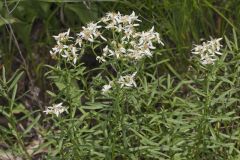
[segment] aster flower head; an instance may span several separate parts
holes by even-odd
[[[61,105],[64,103],[60,103],[58,104],[53,104],[53,106],[48,106],[46,110],[44,111],[43,112],[47,114],[55,114],[58,118],[59,115],[65,111],[67,111],[67,108]]]
[[[102,89],[102,93],[106,93],[110,91],[109,90],[113,87],[109,84],[105,85],[104,85]]]
[[[90,22],[92,23],[88,23],[86,28],[85,26],[82,27],[82,31],[78,34],[76,34],[80,37],[79,38],[92,42],[94,42],[94,39],[98,37],[99,36],[100,36],[104,39],[105,38],[101,36],[101,34],[98,29],[99,29],[103,26],[98,25],[98,21],[97,23]],[[81,42],[79,39],[78,42]],[[79,45],[81,46],[80,43]]]
[[[195,45],[195,46],[192,50],[192,54],[200,55],[201,59],[201,63],[204,65],[209,64],[214,64],[214,63],[217,59],[217,55],[222,55],[222,52],[221,54],[220,50],[222,46],[220,42],[223,39],[221,38],[213,39],[212,37],[211,40],[206,42],[203,42],[202,45]]]
[[[134,27],[139,26],[139,24],[134,22],[138,21],[138,22],[142,21],[137,18],[139,17],[135,15],[135,11],[134,13],[133,11],[131,15],[122,15],[120,12],[116,13],[110,12],[106,14],[106,16],[101,19],[101,23],[102,22],[106,24],[105,28],[108,29],[112,29],[118,32],[120,32],[125,31],[125,32],[131,28],[132,31]]]
[[[121,40],[124,42],[122,43],[124,43],[130,40],[130,39],[134,34],[136,32],[134,27],[136,27],[131,24],[129,25],[125,27],[124,26],[123,32],[124,30],[124,35]],[[126,39],[127,39],[127,41],[123,41]]]
[[[109,12],[107,13],[106,14],[103,18],[102,16],[101,21],[105,23],[106,23],[110,21],[115,22],[117,22],[117,18],[118,20],[121,15],[119,11],[118,13],[113,12]]]
[[[206,55],[205,56],[201,58],[201,63],[204,65],[210,64],[214,64],[214,63],[217,59],[212,56]]]
[[[61,56],[67,59],[67,61],[71,61],[72,60],[74,65],[75,63],[76,65],[77,58],[78,60],[78,56],[77,52],[78,50],[74,45],[70,44],[72,45],[64,45],[64,49],[62,53],[61,52]]]
[[[67,32],[59,33],[57,36],[53,36],[55,40],[59,43],[62,42],[64,42],[69,41],[67,40],[74,38],[69,36],[70,32],[70,27]]]
[[[50,53],[53,58],[56,58],[58,53],[59,55],[64,49],[64,45],[60,43],[59,43],[53,47],[51,51],[50,49]]]
[[[115,58],[118,59],[125,56],[126,52],[126,47],[125,49],[124,44],[118,43],[112,42],[114,43],[112,43],[114,47],[113,46],[114,50],[113,50],[108,49],[108,52],[111,53],[107,55],[109,56],[117,57]]]
[[[136,83],[134,79],[135,79],[135,76],[137,72],[134,72],[134,73],[130,75],[120,76],[120,77],[117,82],[119,85],[120,83],[120,86],[121,88],[126,87],[126,88],[137,87]]]
[[[77,37],[75,43],[76,46],[78,43],[79,47],[82,47],[83,39],[79,37]]]
[[[129,58],[136,60],[138,60],[144,57],[143,51],[142,53],[139,49],[135,48],[137,49],[128,49],[128,54],[126,56]]]
[[[71,55],[72,53],[71,59],[72,59],[74,64],[76,64],[76,62],[78,58],[78,54],[76,53],[77,51],[77,49],[74,45],[71,49]]]
[[[105,58],[102,56],[98,56],[97,55],[96,60],[100,63],[106,62]]]
[[[151,45],[152,45],[153,42],[156,41],[160,44],[163,45],[165,44],[161,41],[159,34],[159,33],[154,31],[154,25],[150,30],[146,32],[144,31],[135,35],[136,37],[140,37],[139,40],[139,45],[141,45],[147,43]]]
[[[127,57],[131,59],[138,60],[146,56],[149,57],[151,57],[153,53],[151,52],[157,48],[153,45],[156,41],[157,42],[162,45],[164,45],[160,38],[159,33],[158,33],[154,31],[154,27],[152,27],[149,31],[137,32],[132,34],[133,39],[129,42],[129,40],[124,40],[124,44],[128,44],[132,47],[127,49],[128,53],[126,56]],[[127,39],[129,38],[127,37],[126,37]]]
[[[114,55],[114,52],[110,49],[109,48],[107,44],[103,49],[103,57],[105,57],[109,56]]]
[[[119,15],[117,19],[116,17],[117,22],[120,23],[121,23],[125,26],[130,24],[134,24],[135,21],[140,21],[138,22],[142,21],[137,18],[139,17],[135,15],[135,11],[134,13],[133,11],[131,15],[121,15],[120,13],[120,17]]]

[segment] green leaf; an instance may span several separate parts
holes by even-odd
[[[35,125],[35,123],[36,125],[39,120],[41,116],[40,114],[33,120],[35,121],[32,121],[30,125],[28,127],[23,133],[23,135],[26,135]]]
[[[25,108],[25,106],[21,104],[20,104],[19,104],[15,106],[12,111],[13,114],[25,113],[26,114],[30,112]]]
[[[57,86],[59,90],[63,90],[66,86],[66,85],[60,82],[55,82],[56,87]]]
[[[10,85],[7,91],[9,92],[13,87],[17,85],[17,83],[23,74],[25,72],[20,72],[14,79]]]
[[[21,22],[17,19],[12,17],[4,18],[0,16],[0,27],[7,24],[12,24],[17,22]]]
[[[54,97],[58,96],[56,94],[48,90],[46,91],[50,96]]]
[[[12,109],[14,104],[17,91],[17,85],[15,85],[12,93],[11,101],[10,105],[11,111]]]
[[[110,106],[108,105],[107,105],[99,103],[88,103],[87,102],[88,106],[81,106],[81,108],[86,109],[92,110],[101,109],[108,107]]]

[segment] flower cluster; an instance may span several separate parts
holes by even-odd
[[[105,28],[108,29],[112,29],[118,32],[122,32],[123,31],[127,35],[128,32],[130,32],[134,31],[134,27],[139,26],[139,24],[134,22],[140,22],[142,21],[137,18],[139,17],[135,15],[135,11],[134,13],[133,11],[131,15],[122,15],[119,11],[118,13],[110,12],[108,13],[107,13],[105,17],[101,18],[100,22],[102,22],[106,25]]]
[[[160,43],[158,44],[165,45],[160,38],[159,33],[155,32],[153,27],[148,31],[137,32],[136,27],[140,25],[141,19],[140,21],[133,11],[131,15],[123,15],[120,13],[114,13],[110,12],[104,17],[99,21],[105,24],[105,30],[110,30],[114,33],[112,42],[107,45],[103,48],[103,52],[101,56],[97,56],[96,59],[101,63],[107,62],[107,59],[113,58],[117,59],[121,59],[123,58],[136,61],[141,59],[144,57],[151,57],[153,53],[151,51],[157,48],[154,45],[155,42]],[[126,88],[137,87],[136,83],[134,79],[137,72],[133,72],[135,73],[123,76],[122,76],[115,82],[120,85],[121,88]],[[113,86],[112,80],[109,84],[103,86],[102,91],[104,93],[108,92]]]
[[[156,44],[164,45],[160,37],[159,33],[155,31],[153,26],[150,30],[146,31],[139,32],[137,28],[141,22],[133,11],[130,15],[124,15],[119,12],[117,13],[109,12],[96,23],[92,22],[87,24],[86,26],[83,26],[80,32],[76,34],[76,38],[70,37],[70,29],[66,32],[61,33],[57,36],[53,36],[56,41],[56,44],[49,53],[55,58],[63,58],[72,63],[76,64],[79,58],[84,51],[86,47],[92,47],[93,52],[96,54],[96,60],[101,63],[105,63],[111,60],[115,60],[122,59],[132,61],[132,60],[137,61],[145,57],[151,57],[153,54],[153,52],[156,48]],[[104,93],[108,92],[114,85],[114,83],[120,85],[120,88],[126,88],[137,87],[136,83],[134,79],[137,72],[135,72],[132,74],[121,76],[118,80],[109,82],[109,84],[103,86],[102,91]],[[66,109],[59,110],[59,107],[55,106],[61,106],[61,104],[56,105],[51,108],[50,107],[44,112],[49,113],[55,113],[57,116]],[[102,53],[95,53],[95,49],[94,46],[102,46]]]
[[[123,76],[119,76],[121,77],[115,82],[120,85],[120,88],[124,88],[122,87],[126,88],[137,87],[135,80],[135,77],[137,72],[133,72],[135,73]],[[114,85],[113,81],[110,81],[109,84],[103,86],[102,91],[103,93],[107,93],[113,86]]]
[[[154,42],[164,45],[160,37],[159,33],[155,32],[153,27],[149,31],[137,32],[136,28],[139,24],[141,22],[133,11],[131,15],[123,15],[120,13],[108,13],[97,22],[95,23],[92,22],[82,27],[82,30],[76,34],[76,38],[70,37],[70,29],[66,32],[61,33],[57,36],[53,36],[56,41],[56,45],[51,49],[50,53],[52,57],[56,58],[60,56],[61,57],[76,64],[76,63],[80,56],[81,55],[77,52],[81,52],[84,45],[88,43],[101,43],[99,44],[105,43],[109,44],[104,47],[102,55],[95,57],[100,63],[104,63],[110,58],[117,58],[115,59],[124,58],[138,60],[146,56],[152,56],[152,50],[156,49]],[[109,33],[106,39],[103,35],[105,29]],[[96,41],[99,36],[104,42]],[[111,34],[113,36],[109,36]]]
[[[55,114],[58,118],[59,115],[65,111],[67,111],[67,108],[61,105],[63,104],[61,103],[57,104],[53,104],[53,106],[46,107],[48,108],[44,111],[42,112],[45,112],[47,114]]]
[[[137,31],[136,27],[140,25],[139,24],[138,22],[142,22],[140,21],[133,11],[131,15],[123,15],[118,12],[119,13],[107,13],[105,17],[102,18],[100,22],[102,22],[106,25],[104,29],[111,30],[114,32],[120,33],[118,39],[120,40],[116,41],[113,41],[103,49],[103,55],[97,59],[102,61],[99,62],[105,62],[107,57],[109,57],[113,56],[118,59],[121,58],[129,58],[134,60],[138,60],[146,56],[152,56],[152,50],[156,49],[156,47],[152,45],[154,44],[152,43],[157,42],[162,45],[164,45],[164,44],[160,38],[160,34],[154,31],[154,27],[148,31],[138,32]]]
[[[192,49],[192,53],[195,54],[200,55],[201,59],[201,63],[204,65],[209,64],[214,64],[214,63],[217,59],[217,55],[222,55],[222,52],[221,54],[220,50],[222,46],[220,43],[220,42],[222,39],[223,38],[213,39],[211,37],[211,40],[206,42],[203,42],[202,45],[194,45],[196,46]]]
[[[110,45],[112,49],[107,45],[103,50],[103,55],[101,56],[102,62],[106,62],[105,58],[108,57],[114,56],[118,59],[123,57],[135,60],[138,60],[146,56],[151,57],[152,55],[152,50],[156,49],[156,48],[153,44],[156,40],[159,44],[164,45],[160,38],[159,33],[158,33],[154,31],[154,27],[148,31],[138,32],[136,32],[132,31],[127,33],[128,35],[123,36],[120,42],[113,41]],[[127,37],[127,39],[124,38]]]
[[[94,42],[95,39],[100,36],[103,40],[107,41],[106,38],[105,38],[102,36],[100,31],[98,30],[103,27],[100,25],[97,24],[99,23],[94,23],[92,22],[86,25],[88,26],[86,27],[83,26],[82,29],[82,31],[76,35],[78,36],[76,43],[79,44],[80,48],[82,46],[83,40],[89,41],[90,42]]]
[[[51,56],[54,58],[56,58],[58,54],[59,55],[67,59],[68,61],[73,60],[74,65],[76,63],[78,54],[76,52],[79,50],[74,46],[76,45],[68,44],[68,43],[72,41],[73,37],[71,37],[69,36],[70,32],[70,30],[69,28],[67,32],[60,33],[59,35],[55,36],[53,36],[56,41],[57,44],[54,46],[50,52]]]
[[[69,36],[70,32],[70,30],[69,28],[67,32],[60,33],[59,35],[55,36],[53,36],[56,41],[57,44],[54,46],[50,52],[51,56],[54,58],[55,58],[59,55],[64,58],[68,61],[72,61],[75,65],[79,58],[79,54],[77,52],[81,51],[82,45],[85,43],[82,41],[90,42],[94,42],[95,39],[99,37],[101,37],[105,42],[106,40],[101,34],[99,30],[101,27],[98,23],[94,23],[90,22],[92,23],[87,24],[87,27],[82,26],[82,30],[81,32],[77,34],[77,38],[75,40],[74,38]]]
[[[124,86],[128,88],[129,87],[136,87],[137,86],[135,80],[134,79],[137,72],[135,72],[131,75],[120,76],[119,80],[116,82],[119,83],[121,88],[125,87]]]

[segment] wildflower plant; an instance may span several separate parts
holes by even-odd
[[[77,32],[75,37],[70,31],[70,29],[53,37],[57,44],[51,49],[50,53],[53,58],[57,60],[57,67],[49,66],[51,70],[47,74],[49,78],[53,80],[59,91],[58,95],[49,91],[48,92],[54,99],[63,101],[62,102],[46,108],[44,112],[47,114],[56,114],[57,117],[64,112],[68,111],[66,115],[61,118],[70,117],[75,118],[85,114],[84,108],[89,108],[90,112],[99,115],[95,118],[99,121],[104,118],[104,114],[98,114],[93,110],[91,111],[90,107],[98,104],[101,109],[99,110],[107,110],[109,122],[112,126],[118,125],[109,121],[118,121],[123,118],[125,113],[134,111],[134,108],[125,110],[126,105],[133,105],[137,99],[128,99],[130,95],[133,98],[142,86],[137,82],[138,72],[141,72],[141,66],[145,58],[151,58],[154,54],[156,49],[164,46],[159,33],[155,31],[154,27],[146,31],[139,31],[139,28],[141,21],[133,11],[131,15],[124,15],[119,12],[115,13],[109,12],[97,22],[91,22],[81,28],[80,32]],[[90,54],[94,55],[96,61],[99,65],[98,72],[95,76],[91,75],[92,70],[83,66],[85,65],[81,60],[84,56]],[[108,134],[112,133],[116,135],[121,134],[120,130],[115,132],[108,130]],[[97,76],[100,81],[99,83],[94,83]],[[98,137],[100,138],[107,137],[99,133]],[[73,103],[74,99],[80,103]],[[102,105],[107,105],[105,108],[101,108]],[[68,108],[62,106],[63,102]],[[99,142],[99,146],[104,142]],[[123,127],[126,125],[122,124],[120,125]],[[100,100],[106,98],[108,100]]]
[[[92,53],[96,55],[96,60],[100,63],[110,65],[116,72],[120,72],[120,75],[125,70],[119,61],[124,61],[124,63],[127,61],[131,63],[131,65],[136,65],[136,63],[145,57],[151,57],[154,53],[157,44],[164,45],[160,37],[159,33],[154,31],[154,27],[147,31],[139,32],[137,27],[139,26],[141,22],[133,11],[131,15],[122,15],[120,12],[116,13],[109,12],[102,18],[96,23],[90,22],[87,26],[83,26],[80,32],[76,34],[76,38],[70,36],[70,29],[66,32],[61,33],[55,36],[53,36],[56,41],[56,45],[52,49],[50,52],[53,58],[63,59],[67,62],[75,66],[77,62],[85,53],[90,48]],[[121,89],[124,86],[132,87],[136,87],[136,83],[133,79],[137,72],[136,71],[130,75],[126,76],[118,75],[119,79],[117,82],[121,85]],[[110,88],[109,84],[108,86],[104,86],[103,91],[105,91]],[[96,52],[97,48],[101,50],[100,54]]]
[[[221,38],[211,40],[194,46],[191,53],[199,57],[201,65],[196,65],[196,71],[192,65],[187,73],[178,74],[176,70],[165,60],[153,63],[155,57],[164,45],[159,33],[152,27],[146,31],[140,31],[140,26],[142,22],[134,12],[129,15],[109,12],[97,22],[91,22],[81,28],[75,35],[68,30],[53,37],[56,41],[56,45],[52,49],[50,53],[57,62],[55,66],[49,66],[50,70],[46,75],[53,81],[53,88],[57,88],[57,92],[47,91],[52,97],[51,102],[52,106],[45,107],[44,114],[49,118],[45,123],[52,124],[46,137],[53,146],[49,148],[55,152],[48,155],[48,159],[55,157],[62,159],[69,159],[73,158],[84,159],[179,159],[201,159],[209,153],[213,153],[219,158],[222,152],[237,154],[237,143],[234,142],[239,134],[229,129],[228,132],[232,134],[233,138],[227,137],[221,129],[225,124],[232,125],[239,117],[236,111],[228,110],[239,102],[236,98],[227,98],[240,96],[233,84],[240,81],[231,74],[227,80],[224,71],[231,71],[231,65],[226,63],[227,57],[237,57],[222,49]],[[92,68],[88,66],[84,57],[89,56],[93,57],[96,65]],[[159,66],[168,67],[170,71],[159,75]],[[229,146],[217,145],[225,142],[229,142]],[[204,70],[197,70],[205,65]],[[57,116],[48,116],[53,113]],[[219,113],[222,118],[218,118]],[[233,60],[235,65],[237,61]],[[218,61],[217,65],[213,65]]]

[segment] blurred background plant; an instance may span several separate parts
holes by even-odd
[[[240,149],[239,112],[239,54],[238,41],[240,17],[240,1],[230,0],[33,0],[1,0],[0,5],[0,67],[2,71],[1,79],[0,120],[0,159],[21,157],[26,159],[32,156],[33,158],[53,157],[62,153],[61,159],[78,159],[77,156],[82,156],[86,159],[91,159],[90,151],[96,149],[93,154],[100,159],[132,159],[139,155],[138,159],[142,158],[151,159],[208,159],[239,159]],[[77,90],[72,87],[64,91],[72,93],[65,97],[65,93],[56,96],[54,92],[63,89],[65,80],[74,75],[82,84],[85,90],[91,81],[102,83],[97,77],[81,79],[85,73],[85,69],[69,75],[67,70],[63,71],[54,70],[55,81],[46,78],[45,74],[49,69],[46,64],[55,65],[55,61],[51,59],[49,52],[55,42],[52,36],[70,28],[74,32],[79,32],[82,26],[89,22],[97,20],[109,11],[119,11],[125,14],[129,14],[134,10],[144,23],[140,28],[146,30],[153,26],[161,34],[165,44],[165,48],[160,50],[165,54],[153,56],[152,61],[146,62],[144,74],[150,73],[141,78],[142,88],[138,97],[130,96],[131,104],[144,110],[135,116],[129,116],[127,120],[132,128],[128,141],[137,141],[138,150],[136,155],[136,148],[126,149],[120,148],[117,156],[109,152],[104,152],[109,148],[92,148],[87,145],[84,151],[80,151],[76,148],[71,148],[72,142],[64,139],[71,136],[72,140],[77,137],[86,136],[85,131],[77,129],[72,126],[80,126],[80,122],[74,121],[73,117],[67,120],[74,122],[69,125],[63,119],[57,122],[49,117],[50,124],[41,112],[49,103],[61,98],[72,99],[75,106],[80,102],[72,97],[81,97],[83,102],[86,98],[81,90]],[[226,47],[221,60],[210,71],[207,82],[203,79],[206,75],[204,69],[192,60],[191,50],[194,44],[199,44],[202,38],[209,40],[209,36],[222,38],[225,34],[224,43]],[[105,116],[94,110],[101,109],[106,113],[104,106],[100,103],[95,103],[97,95],[93,89],[88,89],[87,96],[91,100],[90,109],[86,105],[80,113],[84,113],[81,121],[89,127],[95,126],[104,127],[108,122],[117,128],[117,118],[113,117],[100,125],[96,125],[97,122],[106,120]],[[98,66],[95,56],[87,55],[82,59],[87,71]],[[51,123],[56,123],[56,127],[68,125],[57,138],[49,130]],[[105,142],[109,145],[117,143],[117,139],[112,134],[110,140]],[[68,128],[80,133],[75,135],[69,135]],[[8,84],[4,77],[12,77]],[[205,109],[206,99],[210,110]],[[44,141],[41,135],[49,135]],[[86,132],[93,132],[98,131],[93,129]],[[119,129],[113,132],[119,134]],[[68,152],[70,147],[74,152]],[[130,122],[137,121],[137,125]],[[95,135],[89,134],[90,137]]]

